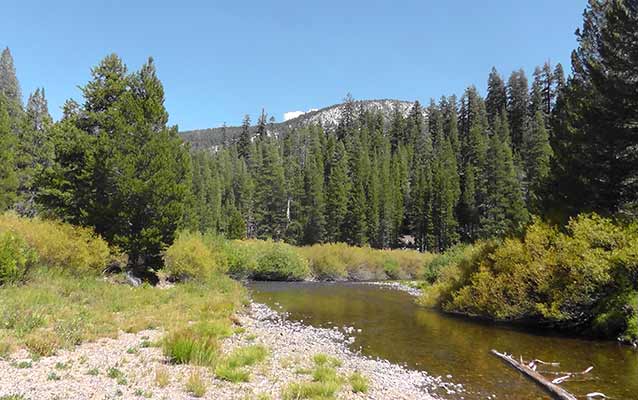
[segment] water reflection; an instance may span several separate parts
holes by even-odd
[[[492,324],[482,323],[443,314],[416,306],[410,295],[393,289],[362,284],[344,283],[252,283],[254,299],[274,307],[278,304],[296,320],[302,320],[315,326],[348,325],[362,330],[356,337],[353,347],[361,350],[365,355],[377,356],[418,369],[422,369],[435,376],[452,376],[451,380],[465,385],[469,392],[464,394],[465,399],[485,398],[487,394],[495,394],[502,399],[544,399],[549,398],[532,383],[488,353],[491,348],[529,358],[561,362],[560,371],[580,371],[592,365],[596,368],[584,381],[564,383],[566,388],[579,396],[595,391],[600,391],[616,399],[638,400],[638,352],[612,342],[601,342],[544,334]]]

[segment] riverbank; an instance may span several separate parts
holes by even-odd
[[[106,338],[83,344],[73,349],[59,351],[55,356],[34,358],[26,350],[21,350],[0,361],[0,396],[20,395],[25,399],[93,399],[116,398],[192,399],[194,394],[188,382],[194,376],[198,376],[204,388],[201,398],[208,399],[282,399],[289,395],[292,388],[311,383],[316,376],[317,359],[328,359],[336,374],[335,396],[340,399],[434,399],[433,392],[452,393],[462,391],[462,386],[444,382],[423,372],[410,370],[383,360],[375,360],[352,352],[348,347],[351,340],[347,328],[316,328],[293,322],[262,304],[252,303],[235,319],[239,327],[236,333],[223,341],[222,353],[227,355],[250,346],[260,346],[268,350],[265,359],[248,368],[251,378],[246,382],[231,382],[220,378],[214,369],[184,364],[171,364],[160,348],[153,345],[159,343],[165,332],[158,329],[146,330],[135,333],[120,333],[117,338]],[[365,384],[365,390],[355,393],[350,379],[357,372]]]

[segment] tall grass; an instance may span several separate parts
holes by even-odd
[[[189,325],[189,321],[199,321],[194,327],[203,335],[221,337],[230,331],[230,317],[245,297],[245,291],[239,284],[222,275],[217,275],[201,283],[194,282],[177,285],[170,289],[159,289],[147,286],[135,288],[111,283],[100,278],[85,276],[73,277],[50,270],[34,272],[28,285],[6,285],[0,289],[0,342],[4,336],[11,338],[11,347],[26,347],[36,353],[48,355],[61,347],[70,347],[81,342],[102,337],[115,337],[119,331],[134,332],[150,328],[161,327],[169,332],[169,337],[179,337],[182,328]],[[195,359],[201,360],[206,357],[197,349]]]

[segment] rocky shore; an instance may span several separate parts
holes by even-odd
[[[186,389],[186,383],[190,375],[198,371],[207,387],[203,399],[280,399],[283,392],[291,383],[309,381],[311,377],[300,372],[312,367],[313,355],[322,353],[340,361],[337,371],[340,376],[347,376],[357,371],[367,378],[369,385],[366,393],[354,393],[348,384],[343,384],[336,397],[340,399],[435,399],[435,393],[451,394],[462,392],[462,387],[428,375],[423,372],[410,370],[383,360],[372,359],[353,352],[347,346],[354,339],[348,336],[349,328],[316,328],[290,321],[280,314],[261,304],[251,303],[237,321],[241,327],[237,333],[224,341],[222,351],[226,353],[238,348],[255,344],[268,348],[268,357],[262,362],[250,368],[250,382],[232,383],[218,379],[209,368],[170,364],[159,348],[150,344],[158,342],[164,333],[159,330],[148,330],[134,334],[122,333],[115,339],[105,338],[92,343],[83,344],[72,350],[59,351],[57,355],[35,360],[25,351],[16,352],[8,359],[0,360],[0,396],[20,395],[25,399],[191,399],[195,398]],[[168,377],[164,385],[158,384],[158,370]]]

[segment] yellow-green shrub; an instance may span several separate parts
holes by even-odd
[[[471,257],[466,257],[448,272],[443,271],[432,288],[425,292],[424,303],[439,304],[445,310],[483,316],[500,320],[533,320],[560,327],[573,328],[607,336],[622,335],[624,339],[634,340],[638,338],[638,226],[618,224],[596,215],[583,215],[571,220],[563,231],[537,220],[529,227],[522,239],[509,238],[500,243],[483,244]]]
[[[164,252],[165,270],[170,277],[178,279],[187,279],[191,278],[202,279],[210,276],[215,273],[221,272],[225,272],[225,268],[226,261],[220,253],[213,250],[215,246],[212,238],[197,232],[182,232],[168,249]]]
[[[229,269],[234,276],[244,278],[248,278],[258,280],[279,280],[286,281],[303,280],[310,276],[310,272],[307,260],[299,254],[293,246],[280,242],[257,240],[247,240],[243,241],[233,241],[230,248],[228,257],[230,265]]]
[[[24,278],[30,268],[34,265],[37,260],[37,255],[29,245],[19,236],[12,232],[2,232],[0,235],[0,285],[16,282]]]
[[[421,275],[424,267],[433,257],[430,253],[422,253],[411,250],[380,250],[367,247],[356,247],[341,243],[321,244],[299,248],[300,254],[307,258],[314,276],[321,280],[373,280],[396,279],[410,279]]]
[[[11,232],[20,236],[32,248],[36,251],[40,264],[52,268],[76,272],[100,273],[108,263],[110,254],[108,244],[90,229],[79,227],[64,223],[36,218],[23,218],[11,213],[0,214],[0,232]]]

